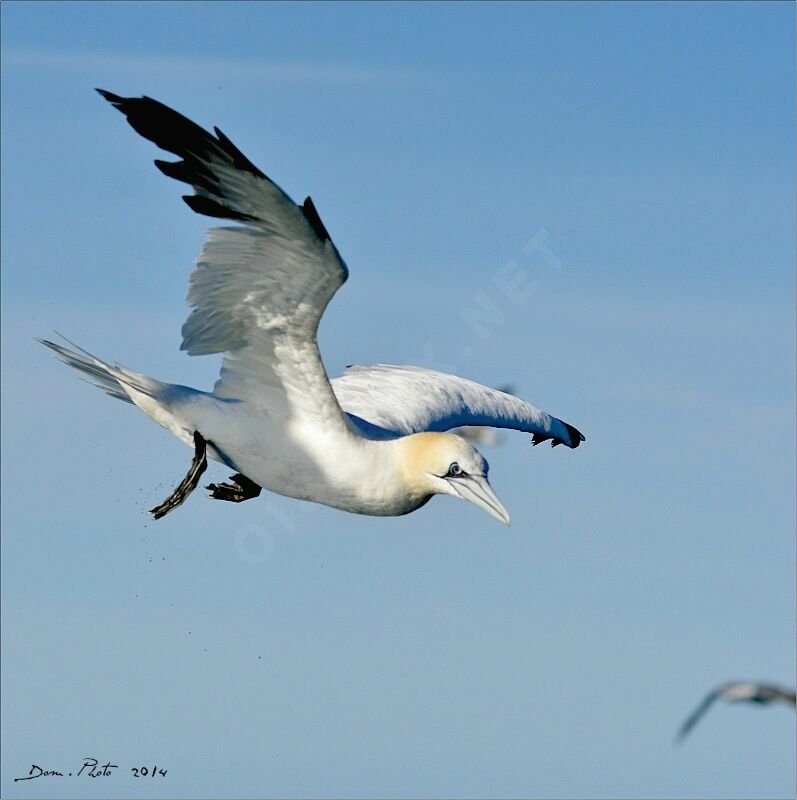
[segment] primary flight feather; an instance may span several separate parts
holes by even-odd
[[[237,502],[255,497],[263,489],[361,514],[398,516],[415,510],[437,493],[466,498],[508,525],[510,517],[489,484],[487,462],[469,442],[447,431],[467,425],[511,428],[532,433],[534,445],[546,440],[575,449],[584,438],[577,429],[516,397],[458,377],[416,367],[398,366],[351,367],[342,377],[329,381],[316,343],[317,327],[327,305],[349,273],[309,196],[300,206],[252,164],[217,127],[212,135],[172,109],[148,97],[125,98],[98,89],[141,135],[180,159],[154,162],[165,175],[190,185],[194,193],[182,198],[197,213],[235,222],[234,226],[211,229],[190,279],[188,302],[192,309],[182,329],[182,347],[189,355],[224,354],[219,379],[210,393],[167,383],[101,360],[82,350],[44,341],[60,358],[114,397],[129,401],[196,451],[186,478],[165,502],[151,511],[158,519],[180,504],[195,489],[209,456],[235,470],[230,483],[210,484],[211,497]]]

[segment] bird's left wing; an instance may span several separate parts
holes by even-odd
[[[238,222],[240,226],[211,229],[190,281],[188,300],[193,309],[183,327],[182,349],[193,355],[224,353],[221,375],[214,389],[217,396],[250,401],[279,416],[309,419],[326,427],[349,427],[329,384],[316,343],[317,326],[327,304],[349,273],[309,197],[300,207],[238,150],[217,127],[214,136],[174,110],[148,97],[124,98],[98,89],[101,95],[123,113],[136,132],[182,159],[176,162],[154,162],[165,175],[192,185],[195,194],[183,196],[187,204],[197,213]]]
[[[553,446],[561,443],[575,449],[585,437],[574,427],[513,395],[452,375],[418,367],[406,366],[377,365],[372,367],[352,366],[340,377],[333,379],[332,386],[341,406],[364,434],[375,436],[382,434],[404,435],[425,431],[444,431],[463,426],[484,426],[513,429],[532,433],[534,445],[550,439]]]

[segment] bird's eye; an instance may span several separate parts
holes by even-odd
[[[447,473],[445,477],[458,477],[462,475],[463,471],[459,465],[454,461],[450,466]]]

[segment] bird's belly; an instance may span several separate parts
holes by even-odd
[[[323,471],[308,452],[298,447],[292,442],[280,437],[269,437],[268,441],[260,441],[258,437],[247,442],[222,440],[218,442],[213,440],[229,466],[267,490],[299,499],[315,500],[317,495],[323,495],[327,482]]]
[[[332,476],[308,454],[298,451],[278,463],[272,460],[265,461],[261,458],[247,459],[245,454],[237,460],[236,464],[240,472],[268,491],[297,499],[318,503],[353,513],[377,516],[396,516],[409,513],[424,504],[429,498],[412,498],[403,493],[394,492],[387,489],[383,491],[372,491],[367,488],[364,480],[358,480],[354,474]]]
[[[254,425],[251,419],[237,421],[227,414],[222,421],[212,418],[197,421],[197,429],[209,442],[209,456],[242,474],[266,490],[286,496],[331,506],[355,513],[377,515],[395,515],[407,513],[416,506],[403,497],[393,497],[388,493],[364,490],[364,476],[359,476],[353,464],[357,456],[345,442],[325,441],[323,435],[315,438],[302,435],[286,425],[272,425],[266,420]]]
[[[240,472],[268,491],[289,497],[329,506],[352,513],[376,516],[396,516],[409,513],[425,503],[430,498],[416,499],[388,492],[362,492],[362,485],[355,481],[333,480],[311,460],[292,458],[277,464],[259,459],[247,459],[244,455],[235,462]]]
[[[423,505],[429,497],[411,497],[387,475],[379,475],[379,463],[363,460],[362,448],[349,436],[325,430],[310,430],[282,419],[271,419],[260,411],[254,415],[246,404],[220,404],[217,399],[207,401],[203,397],[183,418],[188,425],[201,433],[208,442],[208,455],[240,473],[266,490],[289,497],[318,503],[359,514],[386,516],[404,515]]]

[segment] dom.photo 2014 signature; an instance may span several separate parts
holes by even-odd
[[[79,768],[72,771],[60,769],[48,769],[34,763],[32,763],[27,775],[14,778],[14,782],[25,781],[41,778],[76,777],[99,778],[107,778],[117,774],[120,768],[118,764],[113,764],[110,760],[101,765],[97,758],[87,757]],[[154,765],[142,765],[126,768],[131,776],[135,778],[151,777],[156,778],[166,778],[168,769]],[[124,774],[125,768],[120,771]]]

